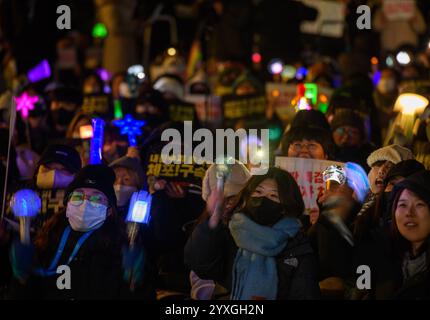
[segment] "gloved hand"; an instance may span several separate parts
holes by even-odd
[[[16,237],[12,242],[10,250],[10,259],[13,273],[14,277],[23,282],[30,276],[33,264],[34,254],[35,250],[33,244],[28,245],[23,243]]]
[[[123,279],[129,284],[132,291],[137,287],[142,284],[144,271],[145,261],[145,255],[143,247],[138,245],[132,247],[124,246],[122,250],[122,255],[123,275]]]

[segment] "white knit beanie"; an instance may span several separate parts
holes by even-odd
[[[236,160],[236,163],[232,164],[231,172],[224,184],[224,197],[229,197],[237,194],[241,191],[248,181],[251,176],[249,171],[246,166]],[[212,191],[216,188],[217,182],[216,174],[217,168],[217,164],[212,164],[207,170],[204,178],[202,184],[202,198],[206,201]]]
[[[410,149],[401,146],[396,144],[393,144],[388,146],[378,149],[371,153],[367,159],[367,164],[371,167],[375,162],[380,161],[389,161],[395,164],[405,160],[414,159],[414,155],[412,153]]]

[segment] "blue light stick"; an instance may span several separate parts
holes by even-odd
[[[152,201],[152,195],[146,191],[143,190],[133,193],[130,203],[129,210],[126,218],[128,234],[130,243],[130,247],[133,247],[139,228],[139,224],[148,224],[150,219],[150,213]]]
[[[145,121],[141,120],[136,120],[129,114],[128,114],[123,118],[125,119],[114,120],[113,123],[116,126],[120,128],[120,134],[124,135],[128,135],[129,145],[132,146],[136,146],[137,144],[136,137],[141,135],[142,134],[141,127],[143,127],[146,123]]]
[[[152,198],[151,194],[146,191],[143,190],[133,193],[130,203],[129,210],[127,216],[126,221],[147,224],[150,218],[150,211],[152,202]]]
[[[104,132],[104,120],[103,120],[99,118],[94,118],[96,119],[92,119],[93,132],[93,136],[91,140],[90,151],[90,156],[89,163],[92,164],[100,164],[102,161],[103,142]]]
[[[16,192],[12,197],[10,202],[10,206],[15,216],[19,218],[20,235],[20,239],[22,243],[26,244],[30,244],[30,219],[38,214],[41,208],[41,200],[39,196],[35,191],[28,189],[23,189]]]
[[[348,185],[354,190],[358,199],[362,204],[369,191],[370,186],[367,174],[361,166],[355,163],[351,162],[347,162],[344,167],[346,172],[347,180]]]

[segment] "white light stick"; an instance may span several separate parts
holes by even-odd
[[[332,165],[328,167],[323,172],[323,179],[326,183],[326,189],[329,190],[331,186],[332,182],[336,182],[339,185],[343,185],[346,181],[346,173],[342,167],[337,165]]]

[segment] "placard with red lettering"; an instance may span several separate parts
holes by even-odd
[[[322,195],[325,189],[322,172],[329,166],[334,165],[344,166],[344,163],[334,161],[288,157],[276,157],[275,162],[275,166],[287,171],[294,177],[297,182],[302,194],[303,200],[305,204],[305,214],[308,214],[313,208],[317,208],[317,198]]]

